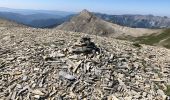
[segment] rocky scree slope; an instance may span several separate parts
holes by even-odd
[[[5,19],[0,17],[0,27],[27,27],[21,24],[19,24],[16,22],[8,20]]]
[[[151,29],[137,28],[133,28],[122,26],[108,22],[97,17],[92,13],[86,10],[81,11],[78,15],[73,17],[70,21],[64,23],[56,27],[56,29],[58,29],[68,31],[81,32],[95,35],[110,36],[114,37],[123,36],[127,36],[129,35],[135,37],[146,35],[152,34],[154,33],[158,33],[162,30],[156,29]]]
[[[81,33],[69,32],[52,29],[43,29],[21,28],[5,28],[0,30],[0,74],[3,76],[0,80],[0,99],[16,99],[21,100],[32,99],[30,100],[44,99],[59,100],[74,99],[107,100],[155,100],[162,100],[169,96],[170,74],[170,50],[164,48],[160,48],[149,46],[143,45],[139,47],[134,46],[133,43],[104,37],[89,35],[97,47],[100,48],[100,53],[84,54],[81,53],[79,54],[72,53],[78,40],[88,34]],[[5,74],[9,77],[4,77]]]

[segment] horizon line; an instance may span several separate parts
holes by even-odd
[[[144,15],[145,16],[150,15],[154,16],[167,17],[168,17],[169,19],[170,15],[160,15],[149,13],[145,14],[139,13],[126,13],[118,14],[108,13],[96,11],[92,11],[86,8],[83,9],[79,11],[67,11],[63,10],[51,9],[41,9],[27,8],[19,8],[5,7],[1,7],[0,5],[0,8],[8,9],[15,10],[28,10],[41,11],[55,11],[53,12],[58,11],[65,12],[74,13],[78,13],[84,10],[85,9],[89,11],[90,12],[94,13],[98,13],[110,15]],[[2,12],[1,10],[0,12]],[[118,10],[117,12],[119,12]]]

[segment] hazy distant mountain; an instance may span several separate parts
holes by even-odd
[[[0,12],[0,17],[2,17],[2,18],[18,22],[19,23],[21,23],[27,25],[31,27],[35,27],[42,28],[49,27],[57,25],[59,25],[70,19],[71,15],[69,16],[70,15],[64,16],[60,16],[60,14],[58,15],[54,14],[40,13],[32,14],[28,15],[18,14],[20,13],[6,12]]]
[[[24,9],[14,9],[2,7],[0,7],[0,12],[11,12],[20,14],[25,15],[30,15],[39,13],[50,14],[60,16],[67,16],[73,14],[75,14],[75,12],[71,12],[61,11],[45,10],[38,10]]]
[[[101,35],[107,36],[111,36],[116,37],[126,35],[137,36],[141,36],[145,34],[157,33],[159,31],[157,30],[148,29],[138,28],[134,28],[126,27],[111,23],[103,20],[97,17],[93,14],[86,10],[81,11],[79,14],[75,16],[68,22],[66,22],[58,26],[57,29],[69,31],[81,32],[85,33]]]
[[[68,16],[59,18],[55,18],[43,19],[39,19],[33,20],[26,25],[28,25],[34,27],[47,28],[52,28],[57,26],[65,22],[69,21],[72,16],[72,15]]]
[[[167,16],[163,17],[150,15],[110,15],[98,13],[96,13],[94,14],[100,18],[113,23],[121,25],[130,27],[143,28],[170,28],[170,18],[166,17]]]

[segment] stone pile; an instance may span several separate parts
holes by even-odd
[[[134,46],[129,42],[106,38],[98,37],[97,43],[94,37],[96,36],[91,36],[93,43],[89,37],[79,38],[85,34],[79,33],[74,33],[52,30],[26,29],[11,29],[9,30],[3,30],[0,36],[0,72],[1,76],[0,83],[0,99],[3,100],[68,100],[72,99],[79,100],[83,99],[84,100],[164,100],[170,95],[166,93],[168,84],[170,86],[170,61],[169,57],[170,51],[166,49],[147,46],[143,45],[139,48]],[[80,39],[79,43],[76,42]],[[7,37],[9,41],[6,41]]]
[[[83,53],[85,53],[86,54],[98,52],[99,53],[100,52],[99,48],[97,48],[95,44],[92,42],[91,43],[91,39],[88,37],[85,37],[81,38],[80,42],[75,45],[76,49],[71,52],[78,54]]]

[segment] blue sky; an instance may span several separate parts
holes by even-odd
[[[48,10],[52,10],[71,11],[77,12],[81,11],[83,9],[87,9],[91,11],[98,12],[113,14],[151,14],[165,16],[170,16],[170,0],[0,0],[0,7],[16,8],[29,9],[35,9]]]

